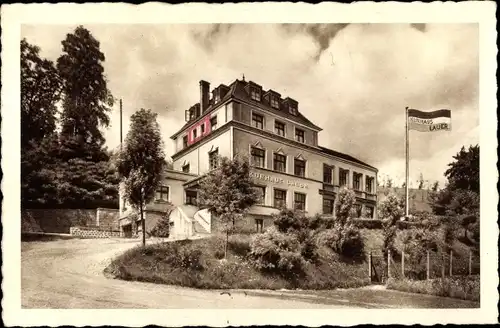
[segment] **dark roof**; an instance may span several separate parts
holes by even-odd
[[[220,104],[231,98],[247,102],[265,110],[280,116],[285,117],[293,121],[317,130],[323,130],[314,124],[298,111],[297,115],[290,114],[288,111],[283,108],[279,110],[275,109],[265,102],[262,94],[262,101],[260,102],[254,101],[246,91],[245,88],[248,83],[247,81],[241,81],[237,79],[229,85],[229,90],[226,95],[222,98],[220,102],[214,103],[211,101],[208,108],[202,113],[201,117],[209,113],[218,108]],[[188,122],[172,136],[172,138],[176,137],[179,133],[197,121],[196,119]]]
[[[340,158],[356,163],[361,164],[374,169],[377,170],[376,168],[350,155],[346,154],[333,150],[320,146],[318,146],[323,153],[327,154]]]

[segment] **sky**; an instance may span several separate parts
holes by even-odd
[[[319,135],[319,144],[349,154],[378,167],[380,182],[390,177],[398,185],[405,181],[405,107],[428,111],[446,108],[452,111],[452,131],[429,133],[410,131],[410,186],[416,186],[421,173],[429,183],[439,181],[442,187],[446,180],[443,173],[461,147],[479,144],[479,29],[477,24],[248,24],[165,25],[132,24],[128,25],[85,25],[97,39],[106,58],[103,64],[109,87],[116,99],[123,98],[123,130],[127,134],[130,115],[140,108],[149,108],[158,113],[167,155],[173,155],[174,146],[170,138],[184,123],[184,111],[199,101],[199,80],[207,80],[213,88],[222,83],[229,84],[242,76],[263,86],[263,90],[272,89],[299,102],[299,111],[324,130]],[[42,56],[55,61],[62,53],[61,41],[77,26],[59,25],[23,25],[20,35],[40,47]],[[111,126],[104,131],[109,149],[119,146],[119,107],[117,101],[111,114]]]

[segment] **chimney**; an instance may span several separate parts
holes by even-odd
[[[210,83],[203,80],[201,80],[200,83],[200,100],[201,114],[203,114],[208,107],[209,106],[210,94],[209,96],[210,87]]]

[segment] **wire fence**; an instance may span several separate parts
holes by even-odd
[[[453,276],[479,275],[480,271],[480,262],[479,255],[470,250],[466,255],[456,253],[451,250],[446,253],[437,253],[430,251],[416,254],[403,252],[397,253],[391,253],[390,251],[385,254],[380,251],[370,251],[367,258],[369,279],[374,283],[385,283],[388,278],[418,280],[441,278]]]

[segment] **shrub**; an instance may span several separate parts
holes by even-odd
[[[302,229],[306,226],[307,221],[308,221],[303,212],[290,209],[282,209],[278,214],[274,214],[273,217],[274,221],[273,222],[277,229],[281,232],[285,233],[291,231],[298,231]]]
[[[180,263],[183,268],[192,270],[201,271],[205,268],[202,258],[203,254],[202,250],[191,247],[182,248],[180,252]]]
[[[292,234],[288,235],[279,231],[274,227],[269,227],[265,233],[256,235],[251,243],[251,248],[250,257],[254,266],[259,269],[267,271],[276,272],[286,275],[290,273],[293,275],[302,272],[304,261],[300,253],[300,244],[296,236]]]
[[[301,254],[304,259],[309,261],[311,262],[315,262],[319,258],[318,249],[314,236],[314,235],[311,231],[301,245]]]
[[[379,219],[365,219],[361,218],[363,219],[352,219],[351,218],[350,223],[354,226],[361,229],[382,229],[383,227],[383,221]]]
[[[163,214],[161,218],[150,232],[150,235],[154,237],[167,238],[169,237],[170,233],[170,222],[169,218],[170,214],[170,210],[169,212]]]
[[[250,237],[251,236],[247,235],[237,234],[239,235],[233,235],[229,238],[228,245],[228,250],[235,254],[242,257],[246,257],[250,252],[251,250],[250,241]]]
[[[335,219],[331,216],[321,216],[323,215],[316,214],[315,216],[308,218],[307,223],[307,227],[311,230],[319,230],[330,229],[334,227],[335,223]]]
[[[348,226],[341,231],[339,243],[337,248],[339,253],[344,256],[351,258],[354,260],[359,260],[363,259],[364,255],[364,242],[359,231],[360,230],[353,226]]]
[[[326,246],[328,247],[334,251],[337,252],[338,250],[337,246],[340,239],[341,238],[339,229],[334,228],[330,229],[329,229],[319,232],[316,238],[317,244],[320,248],[322,246]]]

